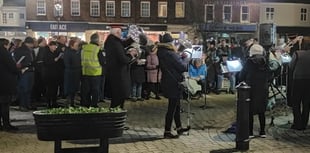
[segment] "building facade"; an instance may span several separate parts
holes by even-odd
[[[260,13],[260,23],[273,23],[276,27],[274,32],[276,33],[276,38],[275,43],[282,43],[283,41],[287,41],[287,35],[293,34],[302,35],[306,37],[310,36],[310,1],[308,0],[297,0],[293,1],[287,0],[262,0],[261,4]]]
[[[26,36],[25,25],[26,17],[25,0],[0,0],[0,37],[5,38],[10,40],[14,38],[18,38],[22,39]]]
[[[192,2],[192,8],[196,11],[192,22],[196,23],[198,27],[197,29],[204,38],[205,39],[214,39],[218,40],[223,38],[230,41],[238,42],[243,41],[252,37],[257,37],[258,24],[259,22],[260,0],[196,0]]]
[[[76,36],[86,40],[93,32],[99,32],[100,35],[104,40],[108,33],[110,25],[114,25],[117,24],[125,27],[130,24],[136,24],[142,27],[151,40],[157,40],[159,34],[169,31],[176,34],[175,37],[178,37],[178,33],[183,30],[191,30],[192,25],[187,22],[189,17],[186,13],[187,8],[186,1],[188,0],[30,0],[26,1],[27,15],[27,19],[26,26],[28,34],[36,37],[40,36],[49,37],[60,34],[70,36]]]

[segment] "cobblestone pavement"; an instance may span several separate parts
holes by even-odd
[[[125,106],[128,111],[127,125],[130,129],[124,131],[123,137],[119,138],[110,139],[110,145],[109,152],[114,153],[204,153],[208,152],[215,153],[221,153],[240,152],[235,149],[235,134],[223,133],[231,124],[235,120],[236,108],[235,102],[237,98],[233,95],[228,94],[214,95],[210,94],[207,98],[207,109],[202,109],[198,106],[205,104],[203,99],[191,101],[190,103],[182,102],[183,111],[182,116],[183,126],[191,125],[190,134],[182,136],[178,139],[163,139],[163,134],[164,118],[166,111],[167,103],[167,99],[159,100],[149,100],[142,102],[132,102],[128,101]],[[279,110],[274,121],[274,126],[267,126],[267,138],[255,138],[250,140],[250,150],[246,152],[268,153],[272,152],[277,153],[291,153],[296,152],[301,153],[310,151],[310,130],[300,131],[296,131],[289,129],[292,116],[290,112],[283,113],[283,110]],[[12,108],[11,113],[12,124],[19,126],[20,130],[16,133],[11,133],[0,131],[0,153],[53,153],[54,142],[44,141],[39,141],[36,136],[34,121],[31,112],[20,112]],[[81,140],[77,141],[67,141],[63,143],[63,147],[71,147],[92,146],[97,144],[99,140]],[[255,124],[255,134],[258,134],[258,125]],[[188,104],[190,104],[191,111],[188,113]],[[267,125],[270,121],[270,117],[267,117]],[[108,103],[104,103],[101,105],[108,105]],[[189,120],[187,115],[191,114]]]

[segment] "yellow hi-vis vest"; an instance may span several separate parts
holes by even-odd
[[[99,61],[98,54],[100,50],[99,46],[98,46],[94,44],[86,44],[88,45],[83,45],[81,55],[81,61],[82,71],[82,75],[89,76],[98,76],[102,75],[102,66],[101,66]]]

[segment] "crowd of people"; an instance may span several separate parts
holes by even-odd
[[[200,97],[212,92],[220,95],[224,79],[229,80],[229,94],[235,94],[235,87],[237,83],[243,81],[251,86],[250,102],[250,136],[254,135],[253,129],[254,115],[258,115],[260,124],[260,136],[265,138],[265,113],[267,104],[271,70],[270,65],[270,59],[279,60],[273,49],[270,54],[276,58],[267,55],[266,46],[261,46],[256,39],[249,39],[243,47],[233,43],[228,44],[227,40],[221,39],[218,44],[215,40],[207,41],[205,45],[195,39],[192,44],[203,46],[203,52],[200,58],[191,59],[183,52],[184,44],[179,44],[167,33],[159,37],[158,42],[150,44],[146,36],[141,33],[138,40],[131,37],[124,38],[121,27],[111,27],[110,33],[103,44],[98,33],[91,34],[89,44],[75,37],[69,38],[62,36],[49,40],[42,37],[38,38],[26,37],[24,41],[16,39],[11,42],[6,39],[0,39],[0,69],[1,73],[0,102],[0,128],[7,130],[18,130],[10,124],[9,113],[9,107],[13,97],[17,99],[20,111],[26,111],[36,109],[33,102],[45,103],[47,108],[64,107],[80,105],[86,107],[98,107],[98,102],[105,101],[106,96],[111,98],[110,108],[120,107],[124,109],[124,103],[126,99],[136,102],[151,98],[161,99],[160,94],[168,99],[168,107],[165,119],[164,138],[176,138],[191,129],[182,127],[180,116],[180,102],[184,94],[184,87],[181,82],[189,78],[202,87],[191,97]],[[304,65],[310,64],[308,52],[309,47],[296,41],[292,47],[280,49],[290,51],[293,60],[288,64],[289,70],[289,75],[287,87],[287,97],[288,105],[293,107],[294,121],[292,128],[298,130],[305,129],[308,123],[310,104],[310,99],[306,89],[309,84],[310,76]],[[229,60],[239,60],[244,68],[239,72],[224,71]],[[61,105],[56,101],[60,98],[67,99],[67,104]],[[174,120],[177,134],[172,134],[172,121]],[[75,102],[78,94],[81,98],[80,102]],[[293,48],[298,45],[297,49]]]

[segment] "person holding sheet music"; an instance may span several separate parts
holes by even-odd
[[[48,45],[48,49],[45,53],[43,57],[43,79],[45,83],[47,89],[46,93],[48,106],[50,108],[54,107],[58,107],[58,105],[56,101],[57,99],[58,86],[62,77],[63,77],[61,73],[59,73],[60,69],[62,69],[62,68],[59,63],[63,55],[56,51],[57,46],[57,42],[53,41],[50,41]]]
[[[20,71],[18,87],[18,93],[20,106],[20,110],[23,111],[27,111],[32,108],[31,105],[31,96],[34,79],[34,64],[33,66],[34,58],[34,53],[33,49],[34,45],[34,39],[30,37],[26,37],[21,47],[17,48],[14,52],[14,57],[16,62],[17,60],[17,65]]]
[[[182,87],[180,84],[184,79],[183,72],[186,72],[187,68],[187,64],[177,52],[176,47],[172,44],[173,40],[170,34],[166,33],[162,37],[158,45],[158,49],[157,53],[159,60],[160,67],[162,71],[162,77],[161,84],[163,95],[167,98],[169,103],[168,108],[165,119],[165,125],[164,138],[178,138],[180,135],[189,130],[189,128],[182,128],[181,120],[180,115],[180,102],[182,91]],[[178,135],[173,134],[171,130],[173,120],[175,121],[176,129]]]
[[[236,80],[235,73],[233,72],[229,72],[227,68],[227,66],[228,54],[224,53],[222,53],[220,58],[221,58],[219,63],[216,64],[217,76],[217,89],[215,93],[218,94],[220,94],[220,91],[222,87],[222,83],[224,79],[224,77],[228,78],[230,83],[229,92],[229,93],[234,94],[235,92],[235,86]]]

